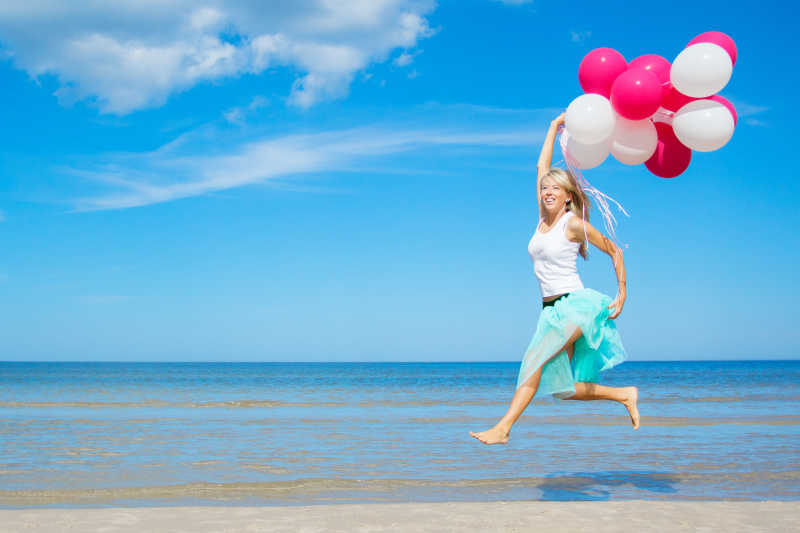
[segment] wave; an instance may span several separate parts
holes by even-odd
[[[124,408],[128,409],[141,408],[274,408],[289,407],[312,408],[349,407],[404,407],[447,406],[480,406],[505,404],[505,401],[476,400],[456,401],[424,400],[382,400],[347,402],[343,401],[307,402],[274,401],[268,400],[240,400],[196,402],[184,401],[145,400],[143,401],[113,402],[85,401],[0,401],[0,408]]]
[[[310,478],[283,481],[218,483],[202,482],[157,486],[28,490],[0,490],[0,507],[70,504],[86,505],[135,500],[162,502],[181,500],[225,502],[255,500],[282,502],[307,502],[311,499],[329,501],[357,499],[371,501],[402,498],[407,502],[409,495],[419,498],[444,490],[448,495],[477,496],[484,500],[487,495],[522,489],[539,489],[546,495],[548,491],[583,490],[595,486],[631,485],[653,491],[671,499],[678,498],[674,486],[680,483],[707,484],[717,485],[729,483],[752,487],[754,482],[766,487],[772,484],[788,484],[796,487],[800,477],[800,470],[772,472],[695,473],[691,472],[598,472],[511,478],[442,480],[410,479],[374,479]],[[800,495],[795,490],[785,494],[795,499]],[[749,500],[746,495],[726,498]]]
[[[417,399],[368,400],[354,401],[289,401],[262,399],[249,399],[218,401],[174,401],[155,399],[149,399],[137,401],[77,401],[73,400],[55,401],[0,401],[0,408],[23,409],[81,408],[100,409],[175,408],[187,409],[220,408],[224,409],[318,408],[353,407],[365,408],[374,407],[406,408],[411,407],[435,407],[439,406],[458,407],[507,405],[507,398],[499,399],[478,398],[467,400]],[[640,401],[640,405],[655,404],[695,403],[764,402],[776,401],[785,402],[800,401],[800,396],[791,396],[765,395],[763,396],[718,396],[696,397],[677,396],[644,398]],[[534,405],[550,405],[551,400],[534,400]]]
[[[800,415],[773,415],[771,416],[718,416],[696,417],[674,416],[643,416],[641,422],[644,427],[681,427],[704,426],[800,426]],[[121,425],[128,426],[135,424],[153,425],[184,421],[189,418],[177,416],[157,416],[145,418],[106,419],[102,418],[38,418],[27,420],[8,419],[0,417],[0,422],[11,422],[10,426],[0,427],[0,435],[19,432],[19,426],[37,426],[42,424],[55,427],[74,426],[116,427]],[[591,414],[547,415],[531,413],[525,416],[533,425],[598,426],[629,426],[629,419],[626,415]],[[392,419],[391,424],[434,425],[459,425],[475,427],[496,422],[496,416],[416,416],[404,417],[395,415]],[[386,418],[376,418],[369,416],[374,413],[349,414],[345,417],[303,416],[294,420],[301,425],[296,430],[305,427],[308,431],[317,426],[340,425],[344,423],[375,424],[387,423]],[[278,426],[286,423],[286,419],[279,417],[259,416],[259,418],[224,420],[231,424],[267,426]],[[209,421],[221,420],[210,418]]]

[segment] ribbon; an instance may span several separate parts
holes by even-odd
[[[591,195],[602,217],[606,231],[615,245],[619,246],[615,230],[617,224],[617,220],[610,208],[609,202],[614,204],[625,216],[630,217],[630,216],[621,204],[611,197],[590,184],[577,166],[577,162],[571,156],[567,148],[567,135],[562,134],[565,126],[561,125],[558,130],[560,137],[560,144],[566,166],[575,178],[584,193]],[[584,202],[583,210],[584,232],[586,241],[588,244],[588,236],[586,232],[585,221],[588,220],[586,202]],[[622,246],[627,249],[627,243]]]

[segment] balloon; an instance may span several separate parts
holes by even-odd
[[[616,124],[612,139],[611,154],[620,162],[627,165],[635,165],[643,163],[651,157],[656,149],[658,141],[656,126],[649,119],[633,121],[617,116]]]
[[[702,99],[688,103],[677,112],[673,120],[673,131],[682,144],[696,151],[707,152],[719,149],[729,141],[734,131],[734,122],[732,114],[724,104],[710,99]]]
[[[713,43],[723,48],[729,55],[734,66],[737,58],[737,48],[732,38],[722,32],[710,31],[701,34],[692,39],[687,46],[690,46],[702,42]]]
[[[610,138],[614,128],[615,114],[609,101],[604,97],[597,94],[584,94],[574,99],[567,108],[565,119],[565,127],[576,140],[584,144],[594,144]]]
[[[678,176],[688,168],[691,158],[691,150],[679,142],[672,129],[668,124],[657,122],[655,125],[657,131],[658,139],[657,147],[653,155],[645,163],[646,166],[654,175],[665,178],[672,178]]]
[[[571,135],[568,129],[563,132],[560,140],[561,146],[565,159],[567,159],[579,169],[589,169],[597,167],[604,162],[610,153],[611,145],[611,138],[605,139],[598,143],[588,144],[580,142]]]
[[[649,71],[656,75],[660,82],[665,95],[670,85],[669,82],[669,74],[671,66],[668,60],[656,54],[648,54],[636,58],[631,61],[628,66],[629,69],[636,68],[641,68]]]
[[[735,108],[732,103],[725,98],[719,95],[713,95],[708,99],[716,101],[726,106],[731,113],[734,123],[734,128],[738,121],[738,117]]]
[[[732,73],[732,61],[726,50],[716,44],[708,43],[698,43],[685,48],[676,58],[673,62],[670,73],[670,80],[673,86],[680,92],[688,96],[699,98],[707,97],[720,91],[728,82]]]
[[[587,53],[580,64],[578,74],[580,84],[585,93],[592,93],[602,95],[607,99],[610,95],[611,85],[618,76],[628,68],[624,57],[614,49],[608,48],[598,48]]]
[[[612,86],[611,93],[611,102],[615,110],[622,116],[631,120],[641,120],[650,116],[659,108],[663,94],[663,90],[659,79],[653,72],[639,68],[631,68],[617,77]]]
[[[697,99],[685,95],[680,92],[670,83],[667,87],[666,91],[662,99],[661,106],[669,110],[674,112],[687,103]]]

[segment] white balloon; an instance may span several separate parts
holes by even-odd
[[[618,116],[616,120],[616,125],[612,139],[611,152],[618,161],[627,165],[635,165],[643,163],[649,159],[656,150],[658,140],[656,128],[652,121],[648,119],[634,121]]]
[[[615,121],[615,115],[609,99],[597,94],[584,94],[574,99],[567,108],[565,119],[565,126],[570,132],[570,136],[585,144],[592,144],[601,142],[609,138],[613,132]]]
[[[579,169],[589,169],[597,167],[605,161],[610,152],[612,139],[610,136],[606,139],[598,143],[590,144],[582,143],[575,139],[567,129],[561,135],[560,143],[565,159],[568,160]]]
[[[707,152],[719,149],[727,143],[733,135],[734,127],[733,116],[726,106],[713,100],[704,99],[690,102],[679,109],[673,120],[673,129],[680,142],[693,150],[701,152]]]
[[[730,79],[733,66],[729,54],[721,47],[712,43],[697,43],[686,48],[678,55],[672,64],[670,71],[670,81],[678,91],[690,97],[701,98],[713,95],[723,89]]]

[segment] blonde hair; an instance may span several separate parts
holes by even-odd
[[[589,211],[591,207],[591,202],[570,171],[559,168],[551,168],[546,174],[542,176],[542,180],[549,178],[556,182],[559,186],[571,195],[571,200],[566,203],[566,209],[582,220],[588,222],[589,218]],[[583,240],[580,245],[579,250],[580,255],[586,260],[588,256],[587,240]],[[544,211],[543,205],[540,205],[540,211]]]

